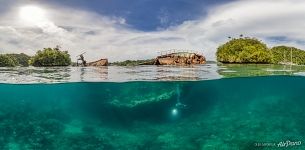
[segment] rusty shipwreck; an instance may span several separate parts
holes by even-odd
[[[84,66],[82,67],[89,66],[97,66],[95,67],[102,66],[108,66],[108,59],[102,59],[95,61],[87,63],[83,55],[86,53],[83,53],[77,56],[78,57],[76,65],[79,66]],[[81,61],[81,63],[78,62]]]
[[[157,65],[190,65],[201,64],[205,64],[206,62],[206,58],[201,54],[193,52],[185,51],[168,51],[165,53],[161,53],[161,55],[156,58],[154,64]]]

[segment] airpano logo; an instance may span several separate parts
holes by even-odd
[[[299,146],[303,143],[300,141],[292,141],[286,140],[288,141],[282,141],[277,144],[278,147],[290,147],[295,146]]]
[[[254,146],[257,147],[274,147],[285,148],[289,147],[300,146],[302,145],[302,141],[295,141],[285,140],[287,141],[275,142],[260,142],[254,143]]]

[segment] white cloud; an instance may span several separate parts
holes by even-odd
[[[240,34],[261,38],[271,46],[279,42],[270,39],[270,37],[286,37],[285,44],[296,46],[305,49],[305,46],[298,44],[305,39],[305,1],[301,0],[258,0],[254,1],[246,0],[229,3],[211,8],[210,9],[207,16],[193,21],[187,21],[178,26],[174,26],[162,31],[148,32],[138,31],[129,27],[123,17],[111,18],[83,10],[77,10],[69,8],[63,8],[56,6],[39,6],[47,12],[47,22],[39,25],[27,25],[22,22],[18,16],[18,8],[13,8],[8,12],[0,16],[0,51],[5,52],[22,52],[32,54],[37,50],[46,47],[52,47],[60,43],[64,49],[68,49],[74,59],[77,54],[87,51],[86,56],[89,61],[103,57],[107,57],[112,61],[130,59],[143,59],[155,57],[158,51],[170,49],[191,49],[204,52],[208,59],[215,59],[215,54],[217,46],[226,41],[228,36],[237,36]]]

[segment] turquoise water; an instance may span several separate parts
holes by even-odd
[[[269,76],[265,77],[232,78],[202,81],[174,81],[142,82],[138,81],[117,83],[118,82],[104,82],[88,83],[84,82],[74,83],[46,84],[0,84],[0,149],[23,150],[43,150],[50,149],[66,150],[133,149],[149,149],[156,150],[163,149],[167,150],[176,149],[198,150],[219,149],[277,149],[280,143],[288,141],[298,142],[296,146],[280,147],[284,149],[305,149],[304,143],[305,135],[305,77],[291,76]]]

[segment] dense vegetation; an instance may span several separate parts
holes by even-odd
[[[224,63],[270,63],[272,59],[271,55],[271,51],[267,48],[266,44],[263,43],[257,39],[253,38],[249,38],[245,38],[231,39],[230,41],[218,47],[216,54],[217,56],[217,61]]]
[[[0,57],[0,67],[8,67],[23,66],[27,66],[29,65],[28,62],[31,57],[23,53],[19,54],[1,54]]]
[[[37,67],[46,66],[68,66],[71,64],[71,60],[70,56],[67,51],[62,51],[58,49],[60,48],[43,48],[45,49],[41,51],[41,50],[38,51],[35,56],[33,56],[30,60],[30,64]]]
[[[154,59],[149,59],[145,60],[128,60],[120,62],[115,62],[111,63],[111,65],[124,66],[129,66],[144,65],[153,65],[154,63]]]
[[[305,65],[305,51],[298,49],[294,47],[280,46],[276,46],[271,49],[272,55],[272,62],[276,64],[284,63],[288,63],[292,62],[294,64]]]
[[[14,67],[18,65],[18,63],[17,59],[6,54],[0,54],[0,67]]]
[[[19,53],[21,54],[6,54],[9,56],[17,60],[19,66],[23,66],[24,67],[29,66],[29,61],[31,58],[31,56],[29,56],[23,53]]]

